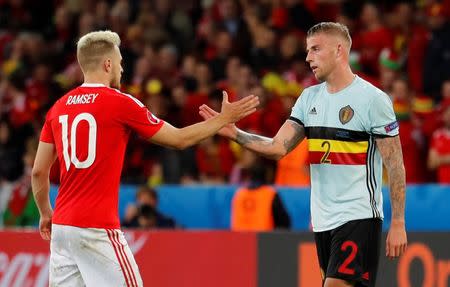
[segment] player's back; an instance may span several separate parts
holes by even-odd
[[[140,134],[149,138],[155,133],[162,124],[148,112],[146,108],[137,100],[130,96],[105,86],[97,84],[84,84],[68,93],[56,102],[48,114],[41,137],[42,141],[50,142],[55,144],[60,166],[60,184],[52,223],[83,227],[116,228],[120,226],[118,215],[118,191],[122,166],[127,142],[131,129],[136,129],[132,122],[137,122],[142,125],[143,117],[147,118]],[[154,127],[149,128],[153,121]]]

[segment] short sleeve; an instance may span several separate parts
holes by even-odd
[[[124,99],[123,106],[120,107],[121,111],[121,121],[129,128],[137,133],[141,136],[146,139],[150,138],[163,126],[164,122],[151,113],[140,101],[133,97],[128,94]]]
[[[304,126],[305,120],[304,113],[307,90],[305,89],[296,101],[292,109],[289,119],[294,121]]]
[[[44,125],[41,131],[40,137],[40,141],[48,143],[54,144],[55,141],[54,140],[53,133],[50,120],[51,110],[49,110],[46,117]]]
[[[369,117],[370,133],[375,136],[384,137],[395,136],[399,134],[399,126],[394,112],[392,103],[390,99],[385,93],[375,95],[373,100],[369,107]]]

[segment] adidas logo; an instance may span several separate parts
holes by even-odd
[[[317,112],[315,107],[314,107],[310,110],[309,114],[316,115],[317,115]]]

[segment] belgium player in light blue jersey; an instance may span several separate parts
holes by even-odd
[[[232,125],[222,128],[218,133],[233,140],[251,150],[273,159],[280,159],[292,150],[306,137],[308,141],[310,159],[311,181],[311,216],[324,287],[375,286],[381,242],[382,221],[383,217],[381,188],[383,163],[388,173],[392,211],[392,219],[386,242],[386,256],[393,258],[399,257],[405,250],[407,245],[404,215],[405,197],[405,171],[403,163],[398,126],[390,99],[385,93],[354,74],[349,65],[349,55],[352,41],[347,27],[339,23],[323,22],[312,27],[307,34],[307,61],[316,77],[321,83],[304,90],[293,107],[291,115],[280,129],[273,139],[245,132]],[[213,117],[217,113],[205,105],[200,108],[200,114],[206,119]]]

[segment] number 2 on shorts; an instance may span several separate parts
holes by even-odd
[[[353,241],[346,241],[342,244],[341,249],[341,251],[345,251],[350,248],[351,250],[350,254],[348,256],[340,266],[338,270],[339,273],[348,274],[348,275],[352,275],[356,272],[355,271],[354,269],[348,267],[355,258],[357,253],[358,247]]]

